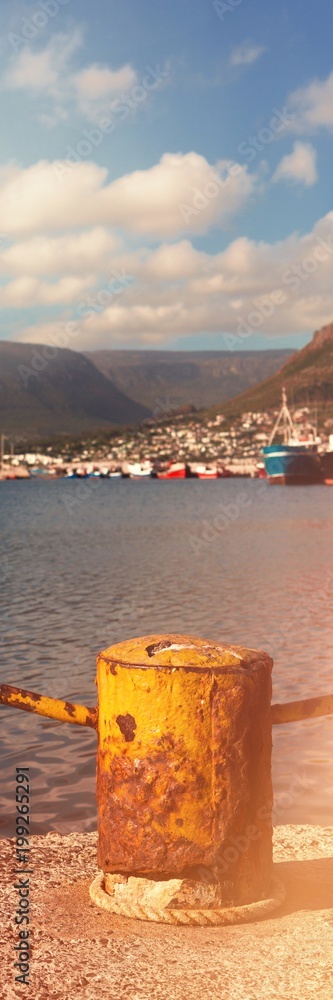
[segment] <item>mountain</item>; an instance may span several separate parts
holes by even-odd
[[[256,387],[241,394],[223,406],[223,413],[227,416],[235,416],[241,412],[266,410],[278,407],[281,402],[281,389],[285,386],[289,403],[318,406],[319,413],[325,412],[327,416],[333,415],[333,323],[330,323],[314,333],[312,341],[301,350],[297,351],[281,368],[276,374],[260,383]],[[214,407],[215,411],[219,411],[221,407]]]
[[[243,392],[274,373],[293,354],[291,350],[276,350],[248,351],[207,351],[101,350],[85,354],[115,387],[137,402],[149,407],[157,416],[190,403],[199,409],[223,402]]]
[[[64,348],[54,349],[56,357],[50,358],[51,349],[42,345],[0,342],[0,432],[10,435],[16,435],[22,438],[45,438],[58,435],[77,435],[120,425],[139,423],[150,415],[150,409],[130,399],[104,376],[87,357],[80,353]]]

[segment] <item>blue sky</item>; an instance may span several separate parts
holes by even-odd
[[[303,346],[317,328],[333,319],[333,215],[331,203],[331,150],[333,119],[332,7],[328,0],[322,0],[319,7],[305,0],[270,5],[262,0],[186,0],[152,4],[151,0],[101,0],[93,7],[85,0],[11,0],[2,4],[0,16],[1,83],[0,244],[0,337],[7,339],[56,344],[80,350],[107,347],[245,349],[270,346]]]

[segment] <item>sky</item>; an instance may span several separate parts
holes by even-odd
[[[261,0],[98,0],[94,5],[85,0],[2,0],[0,15],[0,339],[90,350],[106,348],[245,350],[272,347],[302,347],[318,328],[333,320],[333,217],[332,196],[333,66],[332,44],[333,12],[331,0],[281,0],[279,4]]]

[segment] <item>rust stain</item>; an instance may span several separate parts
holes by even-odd
[[[17,695],[20,701],[23,698],[29,698],[29,700],[35,702],[39,702],[41,696],[38,694],[27,691],[27,690],[5,684],[1,684],[0,689],[0,701],[6,704],[9,700],[13,705],[14,703],[12,699],[13,695]]]
[[[70,717],[74,718],[76,713],[75,710],[75,706],[71,703],[66,700],[65,702],[64,700],[64,705],[65,709]]]
[[[170,814],[175,814],[179,821],[176,825],[180,829],[184,821],[177,814],[187,791],[186,787],[180,784],[167,767],[162,768],[165,757],[158,767],[156,759],[141,761],[137,769],[130,759],[119,756],[113,759],[112,772],[102,771],[99,766],[97,784],[99,831],[98,861],[104,871],[116,871],[148,876],[158,872],[170,876],[176,872],[183,871],[189,865],[201,859],[202,851],[179,831],[179,837],[169,831]],[[207,817],[203,815],[202,820],[207,823]]]
[[[57,719],[62,722],[69,722],[81,725],[86,725],[92,728],[96,729],[97,723],[97,712],[96,708],[89,708],[82,705],[74,705],[68,701],[64,701],[52,698],[5,684],[0,685],[0,702],[8,706],[37,714],[46,717]]]
[[[116,663],[114,661],[110,660],[108,663],[108,668],[110,673],[115,676],[117,675]]]
[[[161,650],[168,649],[172,645],[171,641],[164,640],[151,644],[146,647],[146,651],[149,657],[155,656],[155,653]]]
[[[134,718],[131,714],[127,713],[126,715],[117,715],[116,722],[126,742],[132,742],[135,738],[135,731],[137,727],[136,722]]]
[[[99,863],[104,871],[120,870],[145,875],[158,872],[169,876],[199,862],[202,858],[202,847],[194,840],[190,840],[183,829],[185,822],[180,814],[186,806],[188,795],[188,784],[176,776],[177,765],[172,764],[172,756],[156,745],[156,749],[143,759],[131,759],[120,754],[113,757],[110,770],[106,769],[107,752],[99,751],[97,787],[99,826]],[[214,850],[211,846],[212,811],[203,803],[200,815],[200,828],[206,830],[208,862],[212,860]],[[187,762],[193,793],[200,803],[203,775]],[[183,777],[185,764],[185,749],[176,745],[174,755],[181,753],[183,759],[181,771]],[[172,816],[174,827],[169,824]]]

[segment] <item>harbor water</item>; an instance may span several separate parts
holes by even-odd
[[[288,701],[333,691],[333,490],[324,486],[270,488],[264,481],[237,478],[207,482],[185,481],[76,480],[0,482],[1,554],[0,577],[1,611],[1,681],[60,698],[95,705],[95,658],[98,651],[123,639],[150,633],[178,632],[265,649],[273,658],[273,701]],[[74,727],[3,707],[1,711],[0,748],[2,765],[0,835],[13,837],[15,826],[14,778],[16,766],[30,766],[32,833],[88,831],[96,827],[95,778],[96,734],[81,727]],[[333,716],[273,728],[274,823],[332,823],[333,779]]]

